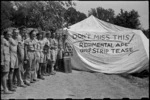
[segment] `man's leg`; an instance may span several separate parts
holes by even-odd
[[[53,60],[51,63],[51,75],[52,75],[56,74],[54,70],[54,68],[55,62]]]
[[[33,81],[38,81],[37,76],[37,72],[39,68],[38,69],[39,65],[37,61],[36,60],[35,65],[34,76]]]
[[[47,68],[47,72],[50,76],[51,65],[51,62],[52,61],[48,60]]]
[[[26,87],[24,84],[23,79],[22,81],[21,73],[19,69],[19,68],[14,69],[16,70],[16,75],[18,82],[18,86],[22,87]]]
[[[14,92],[9,91],[7,85],[8,72],[1,72],[1,78],[2,86],[4,90],[4,94],[10,94]]]
[[[8,76],[9,80],[8,78],[9,82],[9,90],[12,91],[16,91],[13,87],[13,80],[14,68],[10,68],[10,71]]]
[[[15,69],[14,67],[13,77],[12,82],[13,80],[13,87],[16,88],[17,88],[17,84],[18,80],[16,76],[18,75],[16,75],[17,73],[16,67]]]
[[[39,63],[39,67],[38,74],[38,78],[44,80],[44,77],[42,75],[42,70],[41,69],[43,64],[41,63]]]
[[[29,86],[30,86],[30,83],[28,79],[30,78],[30,70],[29,66],[30,68],[29,63],[28,61],[26,64],[24,64],[25,71],[24,76],[24,83]]]

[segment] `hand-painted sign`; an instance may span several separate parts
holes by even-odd
[[[124,66],[128,66],[128,68],[126,70],[128,69],[131,72],[132,67],[130,67],[133,64],[137,63],[138,66],[137,60],[138,62],[139,60],[140,59],[136,57],[144,57],[146,54],[143,44],[141,41],[141,37],[135,33],[131,31],[129,31],[123,32],[125,31],[117,32],[103,32],[105,33],[99,32],[78,32],[70,31],[69,29],[69,35],[67,40],[69,41],[68,43],[73,46],[76,53],[83,62],[87,64],[85,65],[90,67],[89,68],[96,71],[105,72],[109,73],[108,70],[109,69],[111,74],[112,73],[116,71],[114,70],[119,71],[115,73],[118,73],[125,72],[124,70],[120,70],[121,66],[119,69],[118,66],[122,65],[124,68]],[[73,55],[73,58],[78,57],[75,55]],[[129,66],[127,65],[128,63],[129,65]],[[142,58],[145,59],[147,58]]]

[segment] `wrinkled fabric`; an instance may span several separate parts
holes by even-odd
[[[90,17],[86,19],[71,26],[70,27],[67,31],[68,36],[67,41],[67,43],[69,43],[73,49],[73,55],[71,58],[71,63],[74,69],[89,71],[92,71],[106,73],[112,73],[116,74],[123,73],[130,73],[139,72],[147,68],[149,64],[149,41],[145,35],[139,30],[135,30],[122,27],[105,22],[98,19],[93,16],[90,16]]]

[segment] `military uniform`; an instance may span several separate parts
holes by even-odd
[[[40,61],[38,62],[43,63],[44,63],[44,56],[43,52],[44,42],[41,40],[40,39],[38,43],[40,47],[39,53],[40,51]]]
[[[43,39],[44,43],[44,47],[43,50],[47,60],[50,60],[50,43],[49,39],[45,38]]]
[[[19,71],[19,75],[21,82],[21,83],[19,84],[24,85],[23,80],[25,81],[24,76],[25,70],[24,66],[25,68],[24,63],[24,41],[21,36],[22,35],[18,35],[18,63]]]
[[[53,40],[51,37],[50,42],[51,48],[50,52],[50,56],[51,62],[52,65],[56,63],[57,55],[57,43],[56,39],[53,38]],[[54,66],[51,66],[51,72],[55,71],[54,70]]]
[[[8,94],[12,93],[8,91],[8,86],[9,86],[11,85],[9,84],[7,84],[8,74],[10,70],[10,44],[8,40],[7,40],[3,37],[1,37],[1,77],[2,85],[1,85],[3,89],[3,93]],[[10,87],[9,87],[9,91],[10,89]],[[12,88],[11,89],[12,91]]]
[[[50,53],[50,57],[51,61],[56,62],[57,52],[57,43],[56,39],[50,39],[51,47]]]
[[[41,46],[39,40],[37,40],[36,51],[37,58],[36,59],[37,67],[37,71],[39,69],[40,57],[40,51],[41,53],[40,48]]]
[[[63,42],[61,37],[58,42],[58,58],[57,56],[58,60],[58,69],[62,71],[64,66],[63,65],[63,56],[64,52],[63,47]]]
[[[26,55],[25,54],[27,61],[28,59],[28,66],[25,67],[27,67],[26,70],[27,68],[27,73],[28,73],[30,78],[30,82],[33,82],[34,73],[36,66],[36,41],[34,38],[33,40],[29,38],[30,39],[28,39],[25,41]],[[28,78],[26,77],[25,77],[26,79]]]
[[[50,67],[46,65],[48,65],[49,62],[50,64],[50,43],[48,39],[46,38],[43,39],[44,43],[43,51],[44,57],[44,67],[43,71],[44,69],[44,74],[47,75],[48,75],[47,72],[47,67]]]
[[[24,66],[23,68],[24,64],[24,41],[20,35],[18,35],[18,57],[19,61],[18,64],[20,71],[24,73]]]
[[[37,39],[35,39],[36,43],[35,52],[36,55],[35,60],[36,58],[35,63],[35,68],[34,75],[33,79],[37,80],[37,76],[39,68],[40,54],[40,47],[39,43]]]
[[[9,40],[10,46],[10,65],[9,80],[10,90],[12,90],[14,85],[12,84],[16,84],[21,82],[19,75],[18,59],[17,53],[17,49],[18,43],[17,39],[10,38]]]
[[[10,40],[9,40],[11,45],[10,46],[10,52],[11,58],[10,56],[11,62],[11,66],[9,67],[14,68],[18,68],[18,62],[17,49],[18,41],[13,39],[12,37]]]
[[[43,51],[44,43],[42,40],[38,40],[37,43],[37,54],[39,58],[38,59],[39,66],[38,73],[38,78],[43,79],[44,79],[42,75],[42,72],[44,60],[44,55]]]
[[[1,43],[2,41],[1,46],[1,65],[5,65],[4,66],[1,70],[3,72],[9,72],[10,68],[10,45],[9,41],[4,38],[0,38],[2,39]]]

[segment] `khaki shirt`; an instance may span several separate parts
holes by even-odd
[[[2,44],[3,48],[3,57],[4,63],[6,61],[10,61],[10,45],[9,41],[4,38],[2,39],[3,43],[3,46]]]
[[[25,46],[27,46],[27,51],[36,51],[36,47],[37,43],[36,39],[30,40],[32,39],[27,39],[25,42]]]
[[[45,44],[43,40],[39,40],[40,50],[42,53],[43,51],[43,49]]]
[[[43,39],[44,45],[43,49],[44,53],[47,53],[45,54],[49,53],[50,49],[50,41],[46,38]]]
[[[51,37],[50,41],[51,49],[57,49],[58,47],[58,41],[57,40],[53,38],[53,40]]]
[[[41,51],[41,45],[39,40],[37,40],[37,44],[36,49],[37,51]]]
[[[20,35],[18,35],[18,57],[22,57],[20,58],[24,59],[24,41]]]

